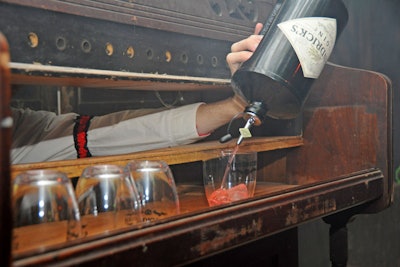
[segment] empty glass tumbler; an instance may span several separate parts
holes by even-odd
[[[61,243],[81,237],[81,225],[79,212],[72,184],[68,177],[64,173],[53,170],[32,170],[20,174],[13,180],[13,219],[14,223],[13,236],[13,251],[18,252],[33,249],[41,249],[50,245]]]
[[[135,184],[139,194],[139,199],[142,209],[142,217],[145,222],[150,222],[162,219],[179,214],[180,212],[179,200],[173,175],[168,165],[162,161],[132,161],[127,164],[126,167],[127,172],[129,172],[132,179]]]
[[[124,172],[123,168],[117,165],[96,165],[85,168],[80,176],[75,190],[82,221],[83,235],[88,236],[105,233],[112,230],[126,227],[141,223],[141,219],[140,206],[137,198],[137,194],[135,186],[131,181],[128,175]]]

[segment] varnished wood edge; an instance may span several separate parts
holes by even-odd
[[[207,77],[184,76],[163,74],[143,73],[118,71],[58,66],[12,62],[11,61],[10,66],[12,72],[11,79],[11,84],[59,85],[57,86],[69,86],[90,87],[95,88],[145,90],[188,90],[227,89],[231,90],[230,79],[224,79]]]
[[[131,160],[135,159],[150,160],[164,160],[168,165],[200,161],[212,158],[219,157],[221,149],[232,149],[235,145],[235,139],[230,142],[223,144],[218,141],[210,141],[187,145],[139,152],[113,156],[99,157],[95,157],[78,159],[61,161],[43,162],[27,164],[18,164],[11,167],[13,177],[24,171],[36,169],[56,169],[66,173],[70,178],[79,176],[85,167],[98,164],[113,164],[124,165]],[[243,141],[240,148],[241,151],[257,151],[257,152],[288,148],[300,146],[304,143],[301,136],[292,136],[290,137],[256,137]]]

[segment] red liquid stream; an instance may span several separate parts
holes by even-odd
[[[237,144],[231,154],[226,167],[225,170],[223,178],[221,182],[221,184],[220,188],[223,189],[228,175],[231,168],[232,163],[234,159],[239,148],[239,147]]]

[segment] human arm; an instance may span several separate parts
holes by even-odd
[[[208,133],[226,124],[236,115],[244,111],[247,103],[242,99],[236,95],[228,99],[213,103],[205,104],[201,105],[198,109],[196,118],[198,131],[200,135]],[[242,63],[250,58],[260,42],[263,36],[258,35],[263,26],[261,23],[257,23],[254,30],[254,34],[245,39],[239,41],[231,45],[231,52],[227,55],[226,59],[232,74],[239,68]]]
[[[187,144],[194,142],[204,137],[198,135],[196,127],[196,115],[198,108],[203,103],[196,103],[172,109],[150,109],[126,110],[99,116],[83,116],[73,113],[58,115],[49,111],[36,111],[28,109],[13,109],[14,127],[13,145],[11,155],[13,164],[72,159],[79,157],[96,156],[107,156]],[[80,153],[84,150],[84,154]]]
[[[233,97],[223,100],[217,102],[200,105],[197,110],[196,118],[196,122],[197,130],[199,135],[205,135],[226,124],[236,115],[244,111],[246,104],[243,100],[238,97],[239,96],[234,95]]]

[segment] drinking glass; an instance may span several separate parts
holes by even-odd
[[[84,169],[78,180],[75,191],[81,216],[83,232],[83,236],[89,236],[106,233],[112,230],[123,228],[141,223],[141,217],[140,208],[137,197],[137,192],[135,186],[131,181],[128,175],[124,172],[123,168],[117,165],[94,165]]]
[[[230,203],[251,197],[254,195],[256,183],[257,165],[257,152],[239,152],[231,150],[223,150],[219,158],[215,158],[203,161],[203,177],[205,192],[209,205],[213,206]]]
[[[13,180],[13,221],[14,225],[13,234],[13,252],[19,252],[35,248],[42,249],[50,245],[56,244],[79,238],[81,235],[81,225],[79,212],[72,184],[68,177],[64,173],[53,170],[31,170],[20,174]]]
[[[142,209],[143,222],[151,222],[175,215],[179,214],[180,212],[179,200],[173,175],[168,165],[162,161],[131,161],[126,165],[126,169],[130,174],[131,179],[136,185],[139,195],[139,199]]]

